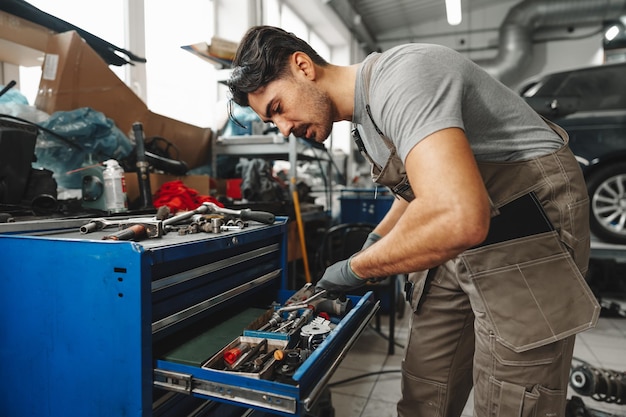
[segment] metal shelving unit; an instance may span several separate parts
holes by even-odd
[[[261,158],[275,160],[286,160],[290,162],[289,184],[291,193],[295,190],[297,175],[297,165],[299,161],[310,160],[319,160],[320,157],[313,149],[317,147],[323,147],[323,145],[316,145],[309,143],[303,139],[291,135],[287,138],[280,134],[258,135],[220,136],[214,138],[212,149],[212,166],[213,176],[217,178],[217,155],[227,155],[251,158]],[[326,153],[324,162],[331,163],[330,157]],[[324,148],[317,148],[321,152],[325,152]]]

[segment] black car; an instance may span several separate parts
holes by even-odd
[[[606,242],[626,244],[626,62],[614,64],[608,64],[546,75],[522,88],[521,94],[536,111],[564,128],[570,136],[570,146],[581,166],[584,173],[591,202],[591,211],[590,224],[592,232],[596,237]]]

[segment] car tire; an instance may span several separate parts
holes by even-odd
[[[590,199],[590,224],[591,232],[597,237],[605,242],[621,244],[626,244],[626,163],[609,165],[599,169],[591,173],[587,179],[587,187]]]

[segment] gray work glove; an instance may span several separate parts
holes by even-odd
[[[378,241],[383,237],[374,232],[370,232],[367,237],[366,241],[363,245],[361,250],[364,250]]]
[[[351,258],[338,262],[328,267],[319,281],[316,286],[316,291],[319,291],[323,289],[327,291],[328,298],[338,298],[350,291],[365,285],[367,281],[358,277],[350,267],[350,262]]]

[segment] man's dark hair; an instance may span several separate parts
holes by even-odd
[[[271,82],[284,76],[288,68],[288,58],[294,53],[300,51],[306,53],[316,65],[324,66],[329,65],[309,44],[291,33],[279,28],[270,26],[256,26],[249,29],[240,42],[233,63],[233,69],[228,84],[232,97],[232,101],[241,106],[249,106],[248,95]]]

